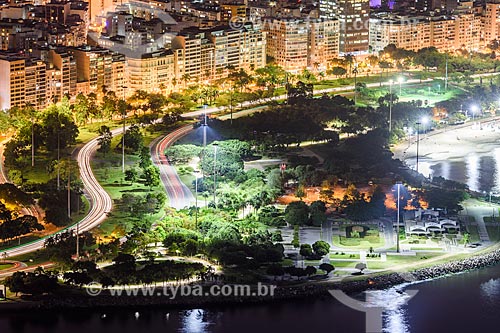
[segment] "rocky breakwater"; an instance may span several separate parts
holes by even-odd
[[[418,269],[410,272],[398,273],[392,273],[373,277],[365,280],[341,282],[337,287],[346,292],[359,292],[370,289],[386,289],[393,286],[401,284],[427,280],[464,272],[489,266],[496,264],[500,262],[500,249],[484,254],[478,255],[458,261],[454,261],[424,268]]]

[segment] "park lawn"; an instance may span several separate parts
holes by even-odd
[[[120,199],[124,193],[130,193],[138,195],[145,195],[150,192],[150,188],[144,185],[141,180],[133,183],[124,180],[124,176],[122,172],[122,154],[116,151],[112,151],[105,156],[101,153],[97,153],[91,163],[94,174],[100,184],[114,201]],[[115,206],[109,214],[107,219],[99,226],[96,232],[99,236],[105,237],[109,236],[116,237],[120,237],[131,231],[132,226],[140,219],[130,216],[128,212],[119,211]],[[125,160],[125,169],[133,167],[137,168],[139,174],[142,172],[138,166],[139,156],[126,153]],[[147,219],[155,222],[164,216],[164,212],[161,208],[158,213],[141,217],[141,220]],[[112,147],[115,147],[117,143],[121,140],[121,136],[113,137]],[[161,184],[151,189],[152,192],[164,191]]]
[[[124,192],[148,192],[149,188],[138,182],[132,184],[129,182],[124,180],[124,176],[122,172],[122,155],[119,153],[114,151],[106,154],[105,156],[101,153],[97,153],[91,163],[94,174],[96,178],[106,191],[110,195],[112,199],[119,199]],[[125,154],[125,169],[132,167],[136,167],[139,157],[136,155]],[[113,140],[113,147],[115,142],[115,137]]]
[[[363,238],[350,238],[342,237],[338,235],[333,235],[333,244],[336,246],[348,249],[356,249],[369,250],[370,247],[377,248],[385,246],[385,240],[377,235],[370,235]]]
[[[330,265],[331,264],[336,268],[355,268],[355,265],[360,262],[358,261],[330,261]]]
[[[18,239],[13,240],[8,243],[2,242],[0,246],[0,251],[7,249],[13,248],[21,245],[35,241],[41,238],[41,236],[40,235],[28,234],[28,235],[21,237],[20,243]]]
[[[23,262],[29,266],[37,266],[39,265],[50,261],[50,258],[47,252],[43,249],[33,252],[17,256],[7,258],[10,260],[18,261]]]
[[[483,221],[487,223],[495,222],[496,223],[500,223],[500,216],[493,216],[495,217],[489,216],[485,216],[484,218],[483,216]]]
[[[422,252],[415,256],[405,256],[387,255],[387,261],[384,262],[379,260],[375,261],[367,261],[367,265],[368,269],[389,269],[393,267],[398,265],[402,265],[414,263],[425,263],[426,260],[444,255],[441,253],[424,253]]]
[[[320,260],[304,260],[304,264],[307,266],[318,266],[320,264]]]
[[[140,218],[136,218],[132,217],[126,212],[114,209],[108,215],[104,222],[93,231],[100,239],[104,241],[122,237],[131,232],[134,226],[134,222],[143,221],[148,221],[153,222],[160,220],[165,214],[163,210],[161,210],[157,213],[149,215],[150,214],[145,215]]]
[[[348,254],[336,253],[334,254],[330,254],[330,259],[347,259],[358,260],[360,259],[360,255],[358,254]]]
[[[479,242],[480,240],[478,229],[478,227],[473,225],[467,225],[466,227],[469,234],[469,242],[473,243],[475,242]]]
[[[413,251],[443,251],[443,248],[441,247],[410,247],[410,250]]]
[[[11,264],[0,264],[0,271],[3,270],[12,268],[15,265]]]
[[[22,171],[23,180],[27,180],[31,183],[45,183],[49,181],[52,177],[47,171],[48,166],[54,159],[50,157],[42,156],[44,157],[35,156],[35,166],[33,167],[29,166],[25,167]]]
[[[499,226],[486,226],[486,227],[490,240],[494,242],[500,241],[500,233]]]

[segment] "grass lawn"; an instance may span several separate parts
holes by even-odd
[[[469,225],[467,225],[466,228],[467,228],[467,232],[470,234],[469,241],[470,243],[479,242],[480,240],[480,239],[477,226]]]
[[[439,247],[411,247],[410,249],[413,251],[424,251],[428,250],[435,251],[443,251],[443,248]]]
[[[444,255],[440,253],[424,253],[422,252],[415,256],[403,256],[387,255],[387,261],[383,262],[384,261],[367,261],[367,265],[369,269],[389,269],[397,265],[402,265],[414,263],[425,263],[426,260],[440,256]]]
[[[331,264],[336,268],[355,268],[355,265],[360,262],[358,261],[330,261]]]
[[[486,226],[487,231],[490,238],[490,240],[495,242],[500,241],[500,233],[499,226]]]
[[[10,259],[8,260],[20,261],[25,263],[29,266],[37,266],[43,263],[45,263],[50,261],[50,259],[45,250],[39,250],[34,252],[21,255],[8,258]]]
[[[124,181],[121,162],[122,157],[119,152],[114,151],[109,153],[105,156],[98,152],[92,162],[92,167],[95,177],[114,201],[120,199],[124,193],[131,193],[137,195],[145,195],[150,191],[149,187],[145,186],[141,180],[133,183]],[[109,216],[97,230],[100,235],[105,236],[114,235],[112,236],[119,237],[130,231],[135,222],[139,219],[130,217],[128,212],[119,211],[114,207]],[[125,159],[126,169],[133,167],[137,169],[140,174],[141,171],[138,165],[139,157],[136,155],[126,154]],[[158,213],[151,215],[146,215],[141,219],[151,219],[154,221],[162,217],[164,213],[161,209]],[[112,147],[115,147],[121,137],[113,137]],[[153,191],[163,191],[161,184],[151,189]]]
[[[360,238],[348,238],[337,235],[333,235],[333,243],[335,246],[342,247],[348,249],[356,249],[369,250],[370,247],[377,248],[384,246],[385,242],[384,239],[380,238],[379,235],[378,230],[369,230],[367,236]]]
[[[360,259],[360,255],[358,254],[343,254],[339,253],[337,254],[330,254],[330,259],[350,259],[355,260]]]
[[[3,270],[12,268],[15,265],[11,264],[0,264],[0,271]]]
[[[500,223],[500,216],[495,216],[493,217],[489,216],[485,216],[484,218],[483,216],[483,221],[487,223],[495,222],[496,223]]]

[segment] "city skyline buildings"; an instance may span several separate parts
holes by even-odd
[[[347,55],[362,57],[379,52],[389,44],[415,51],[431,45],[443,51],[462,49],[470,51],[481,50],[500,36],[500,0],[488,0],[482,4],[469,1],[412,1],[413,7],[402,10],[405,1],[395,1],[394,10],[370,8],[370,0],[321,0],[317,2],[257,1],[187,2],[176,0],[167,3],[155,0],[137,0],[132,3],[111,0],[85,1],[50,0],[45,2],[13,1],[0,9],[0,51],[3,64],[0,103],[2,109],[18,106],[28,99],[31,103],[44,98],[45,103],[34,103],[38,108],[67,96],[72,100],[77,94],[113,90],[118,96],[127,95],[138,89],[166,93],[184,89],[186,85],[206,83],[226,77],[231,70],[244,70],[250,73],[271,61],[292,73],[299,73],[305,69],[317,72],[325,72],[333,59]],[[45,64],[45,78],[32,76],[33,68],[40,68]],[[381,1],[381,7],[390,6],[389,2]]]

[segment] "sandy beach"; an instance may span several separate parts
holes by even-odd
[[[494,149],[500,147],[500,119],[495,121],[484,124],[477,122],[466,127],[449,127],[445,130],[427,132],[427,134],[420,134],[419,154],[419,158],[438,161],[443,160],[447,160],[460,159],[470,153],[482,154],[491,152]],[[393,150],[395,158],[404,159],[411,159],[416,157],[416,142],[417,138],[414,134],[411,138],[411,145],[407,140],[395,146]]]

